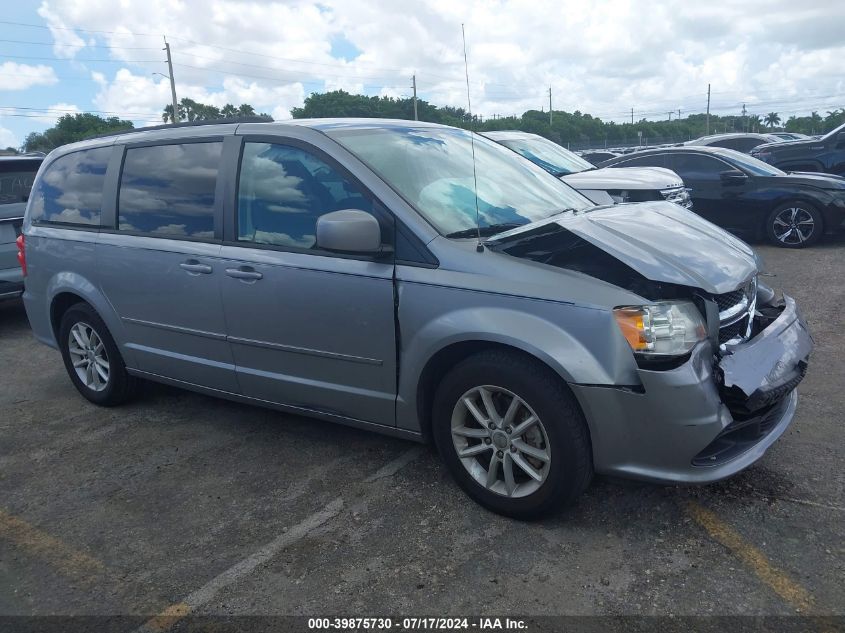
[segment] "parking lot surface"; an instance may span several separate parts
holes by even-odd
[[[59,354],[32,339],[23,308],[17,300],[0,306],[0,615],[89,614],[166,615],[175,621],[184,614],[385,615],[514,614],[843,615],[845,606],[845,236],[802,252],[758,246],[773,277],[766,281],[797,298],[818,345],[800,391],[799,411],[792,426],[760,462],[734,479],[706,487],[659,486],[598,477],[577,506],[543,522],[523,523],[499,517],[476,506],[453,484],[430,447],[150,384],[131,405],[112,409],[96,408],[77,394],[66,375]]]

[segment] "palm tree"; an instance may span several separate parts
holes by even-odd
[[[225,118],[233,118],[238,116],[238,108],[231,104],[226,104],[221,110],[221,115]]]
[[[754,132],[758,132],[762,124],[763,126],[763,121],[760,115],[749,115],[748,120],[748,125],[749,131],[753,130]]]
[[[765,123],[768,127],[773,129],[775,126],[780,124],[781,120],[778,113],[774,112],[771,112],[766,115],[765,119]]]
[[[165,106],[162,114],[162,118],[165,123],[173,123],[177,122],[173,116],[173,108],[172,104],[170,104]],[[177,119],[181,121],[181,120],[185,120],[186,116],[185,108],[184,104],[180,103],[181,104],[177,104]]]
[[[255,110],[251,105],[247,104],[241,104],[238,110],[238,116],[244,116],[242,117],[251,116],[255,116]]]

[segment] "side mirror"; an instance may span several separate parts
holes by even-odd
[[[731,169],[720,172],[720,179],[725,184],[742,184],[747,178],[745,173],[737,169]]]
[[[379,252],[381,245],[381,229],[377,220],[369,213],[355,209],[346,209],[329,213],[319,217],[316,224],[316,241],[317,247],[322,249],[347,253],[358,253],[362,254]]]

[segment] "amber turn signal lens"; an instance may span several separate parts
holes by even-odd
[[[619,308],[614,310],[614,315],[621,331],[631,347],[633,351],[646,351],[649,347],[645,329],[645,321],[647,313],[644,310],[635,308]]]

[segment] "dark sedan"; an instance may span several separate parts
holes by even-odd
[[[802,171],[823,172],[836,175],[845,176],[845,123],[819,139],[811,138],[802,140],[760,145],[751,150],[752,155],[781,169],[792,171]]]
[[[845,219],[845,178],[817,173],[788,173],[745,154],[724,148],[685,146],[644,151],[603,162],[600,167],[622,167],[647,166],[668,168],[678,173],[691,190],[694,212],[722,227],[750,238],[765,238],[780,247],[801,248],[818,242],[824,233],[841,228]]]

